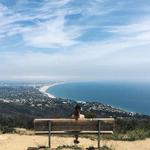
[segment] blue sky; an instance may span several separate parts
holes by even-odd
[[[150,74],[150,0],[67,0],[0,0],[0,80],[32,79],[65,80],[145,80],[149,80]]]

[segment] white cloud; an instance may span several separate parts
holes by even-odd
[[[30,29],[26,32],[24,33],[23,37],[27,44],[32,46],[44,48],[44,47],[46,48],[53,47],[57,47],[70,46],[76,43],[75,40],[78,36],[80,36],[79,28],[78,27],[74,27],[70,28],[68,26],[67,30],[65,26],[65,21],[64,17],[57,17],[59,18],[55,18],[55,20],[50,20],[46,22],[39,24],[39,26],[35,27],[34,27]]]
[[[45,0],[39,7],[33,10],[33,13],[28,13],[16,12],[16,13],[5,6],[0,5],[1,12],[0,15],[0,38],[4,38],[10,36],[18,34],[18,33],[22,35],[23,41],[26,45],[30,46],[32,51],[32,47],[43,48],[52,48],[56,47],[61,49],[54,53],[34,52],[14,52],[0,52],[0,69],[1,71],[0,78],[31,78],[36,78],[59,79],[70,80],[84,79],[88,80],[92,79],[109,78],[133,78],[135,77],[140,78],[149,77],[150,73],[150,59],[149,61],[150,54],[149,50],[150,46],[150,22],[144,20],[149,20],[147,17],[140,21],[135,19],[126,25],[100,26],[95,23],[92,27],[98,26],[100,28],[105,28],[104,32],[112,33],[113,36],[107,39],[102,39],[101,42],[93,42],[79,43],[75,40],[89,27],[91,20],[89,20],[83,24],[79,25],[80,24],[68,25],[65,16],[79,10],[74,8],[68,8],[66,5],[72,1],[70,0],[58,1],[52,0],[54,1]],[[98,1],[102,3],[106,1],[99,1],[97,0],[96,3],[92,3],[92,9],[88,8],[84,10],[83,15],[100,15],[107,14],[119,8],[118,6],[109,10],[101,10],[102,5],[96,5]],[[25,26],[20,23],[22,21],[32,21],[33,25]],[[62,52],[61,48],[66,50]],[[20,6],[21,4],[16,4]]]
[[[60,79],[69,80],[77,80],[81,79],[85,80],[107,78],[134,78],[136,75],[136,79],[139,78],[149,77],[150,71],[150,59],[149,61],[150,54],[149,50],[150,44],[145,46],[145,48],[139,44],[136,47],[129,43],[125,45],[123,43],[119,43],[119,41],[106,43],[95,43],[77,47],[68,53],[69,52],[54,53],[52,54],[39,52],[33,53],[35,52],[30,52],[22,54],[14,53],[0,53],[0,60],[4,63],[0,63],[1,73],[1,78],[8,75],[12,78],[18,78],[16,77],[23,78],[37,78],[42,79],[42,77],[48,79],[55,79],[62,80]]]
[[[65,17],[65,15],[69,13],[69,12],[68,8],[62,7],[64,6],[72,0],[56,1],[49,1],[45,0],[43,4],[38,8],[34,8],[32,14],[26,12],[26,14],[11,10],[5,6],[1,4],[0,6],[1,10],[0,21],[1,19],[0,28],[0,37],[2,38],[6,38],[10,36],[18,34],[22,35],[23,39],[21,40],[24,40],[26,45],[29,45],[33,47],[37,47],[46,48],[68,46],[74,45],[77,41],[75,39],[82,34],[79,26],[66,26]],[[25,25],[20,23],[23,21],[31,21],[35,23],[32,25]],[[17,5],[22,5],[22,3],[18,3]],[[23,4],[28,2],[29,1],[25,1]],[[42,20],[44,21],[39,21]]]
[[[137,20],[133,20],[132,22],[125,25],[121,25],[117,26],[113,25],[115,26],[108,26],[108,31],[115,33],[124,35],[140,33],[150,31],[150,20],[149,22],[150,17],[143,17],[141,20],[141,18]]]

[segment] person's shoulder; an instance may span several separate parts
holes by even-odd
[[[80,114],[80,118],[83,119],[85,118],[84,114]]]

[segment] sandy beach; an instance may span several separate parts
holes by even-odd
[[[40,92],[46,95],[51,98],[57,98],[55,96],[47,92],[48,89],[54,86],[59,85],[65,83],[63,82],[58,82],[60,83],[55,83],[48,85],[43,86],[40,88],[39,89]]]
[[[48,137],[46,136],[25,135],[13,134],[1,134],[0,137],[0,150],[26,150],[30,147],[36,147],[36,148],[40,146],[47,146],[48,144]],[[135,142],[119,141],[101,141],[101,146],[106,145],[110,147],[115,150],[150,150],[150,139],[145,139],[147,140],[133,141]],[[53,136],[52,139],[52,148],[57,148],[58,146],[67,145],[74,145],[73,141],[74,139],[73,137],[69,137]],[[81,147],[84,149],[85,149],[90,146],[92,146],[96,147],[97,146],[97,142],[95,139],[94,141],[86,138],[80,138],[80,142],[79,147]]]

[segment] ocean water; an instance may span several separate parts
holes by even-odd
[[[93,101],[100,102],[102,103],[111,105],[115,107],[121,108],[128,111],[137,112],[150,115],[150,83],[140,83],[114,82],[81,82],[79,83],[67,83],[54,86],[48,89],[47,93],[48,92],[57,97],[65,98],[74,100],[87,101]]]

